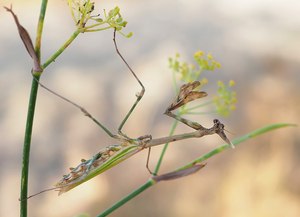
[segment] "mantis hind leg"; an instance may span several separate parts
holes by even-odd
[[[115,28],[113,36],[113,40],[115,48],[116,51],[118,55],[122,60],[125,64],[131,73],[137,81],[141,87],[141,91],[135,96],[137,97],[135,102],[133,104],[128,112],[122,121],[118,128],[118,133],[123,136],[126,137],[127,137],[122,131],[123,128],[126,122],[136,107],[139,102],[142,98],[145,92],[145,88],[144,86],[133,70],[124,58],[120,52],[117,45],[116,40],[116,30]]]

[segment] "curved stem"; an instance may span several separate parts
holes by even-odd
[[[104,217],[110,214],[117,209],[135,197],[147,189],[157,183],[152,179],[149,179],[146,183],[142,185],[131,193],[129,194],[106,210],[97,216],[98,217]]]
[[[106,216],[114,211],[136,196],[155,184],[158,183],[152,178],[150,178],[147,182],[142,185],[131,193],[100,214],[96,217],[102,217]],[[279,123],[275,124],[269,125],[253,131],[238,138],[234,139],[232,143],[235,145],[237,145],[247,140],[263,134],[273,130],[285,127],[289,127],[296,126],[295,124],[283,123]],[[178,168],[176,171],[184,170],[188,168],[192,167],[196,164],[202,162],[215,155],[221,152],[230,147],[230,145],[226,144],[224,144],[220,146],[205,154],[191,162],[182,167]]]
[[[38,89],[38,81],[40,77],[39,75],[35,75],[32,81],[31,91],[30,95],[28,108],[26,125],[24,142],[23,146],[22,167],[21,178],[20,201],[20,217],[27,217],[27,200],[24,200],[24,198],[27,198],[28,190],[28,182],[29,166],[30,152],[31,140],[33,124],[35,109],[37,95]],[[35,51],[37,53],[38,61],[40,58],[40,54],[41,40],[43,28],[44,19],[46,11],[48,0],[43,0],[41,6],[39,19],[38,24]]]
[[[155,168],[154,173],[154,174],[158,175],[157,174],[161,166],[163,158],[164,158],[166,151],[169,145],[169,143],[166,143],[163,148],[163,150],[162,150],[158,161]],[[179,121],[175,120],[172,125],[169,135],[169,136],[173,135],[177,126],[178,122]]]
[[[279,128],[288,127],[293,127],[297,126],[295,124],[283,123],[276,123],[278,124],[274,124],[266,126],[251,132],[233,140],[232,143],[234,146],[238,145],[247,140],[258,136],[268,132]],[[177,169],[177,171],[186,169],[198,163],[200,163],[208,159],[217,154],[222,152],[224,150],[230,148],[230,145],[228,144],[223,144],[209,152],[194,160],[184,166]]]
[[[65,43],[50,57],[42,66],[43,70],[44,69],[50,64],[55,61],[56,58],[69,46],[80,33],[81,32],[80,29],[77,29]]]

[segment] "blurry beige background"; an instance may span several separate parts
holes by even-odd
[[[278,122],[299,123],[300,99],[299,85],[300,79],[300,2],[296,0],[266,0],[244,1],[206,0],[176,0],[150,1],[132,0],[128,1],[96,1],[96,8],[101,14],[103,8],[109,9],[116,5],[120,6],[122,14],[129,23],[125,31],[134,31],[134,36],[130,39],[118,38],[120,50],[145,84],[146,94],[125,128],[125,132],[133,137],[150,133],[155,137],[167,135],[173,120],[161,115],[173,96],[171,73],[168,69],[167,58],[180,51],[184,60],[192,61],[192,54],[199,49],[212,53],[222,64],[222,68],[208,76],[212,83],[220,79],[227,81],[234,78],[239,100],[236,111],[230,117],[221,119],[233,134],[228,136],[234,138],[268,124]],[[145,216],[266,217],[300,217],[300,145],[299,128],[287,128],[272,132],[243,144],[236,149],[227,151],[209,160],[207,167],[195,175],[179,180],[160,184],[148,190],[115,212],[111,216]],[[19,190],[22,147],[31,77],[31,61],[21,42],[11,15],[1,7],[12,3],[15,12],[34,40],[40,1],[5,1],[0,2],[0,163],[0,216],[19,216]],[[42,81],[56,91],[82,105],[110,128],[115,129],[130,106],[139,87],[113,49],[112,31],[81,35],[44,73]],[[79,111],[40,88],[37,104],[31,152],[29,190],[31,194],[50,187],[60,179],[70,166],[74,166],[83,158],[89,158],[101,148],[114,142]],[[87,213],[94,216],[145,182],[150,177],[145,167],[146,155],[144,151],[105,173],[59,197],[56,192],[45,193],[29,200],[29,216],[74,216],[81,213]],[[65,0],[49,1],[45,22],[42,46],[42,57],[44,61],[67,39],[75,28]],[[204,138],[175,143],[171,146],[162,167],[162,172],[177,167],[223,143],[216,135]],[[211,126],[214,116],[201,116],[196,119],[206,126]],[[152,151],[151,166],[155,165],[161,146]],[[176,132],[189,132],[188,128],[180,126]],[[207,86],[208,94],[214,94],[214,86]]]

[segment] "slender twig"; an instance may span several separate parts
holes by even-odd
[[[103,217],[107,216],[113,212],[138,195],[143,192],[147,189],[155,184],[155,181],[153,179],[149,179],[146,183],[142,185],[131,193],[126,196],[122,199],[113,205],[109,208],[107,209],[97,216],[98,217]]]
[[[197,109],[203,107],[210,105],[214,103],[213,100],[211,100],[204,103],[200,104],[199,104],[195,106],[189,107],[188,111],[189,109],[189,111]]]
[[[107,209],[99,215],[96,217],[104,217],[108,215],[114,211],[115,210],[119,208],[127,202],[146,190],[147,189],[160,182],[161,181],[166,181],[173,180],[179,178],[181,178],[185,176],[190,175],[196,172],[201,169],[206,165],[204,164],[200,164],[202,165],[195,165],[189,169],[183,170],[179,172],[175,171],[158,176],[154,176],[149,179],[146,183],[142,185],[130,194],[124,197],[124,198]]]
[[[20,199],[21,199],[20,206],[20,216],[22,217],[26,217],[27,215],[27,200],[22,199],[27,198],[28,192],[28,182],[29,166],[30,152],[31,140],[33,123],[35,108],[38,89],[38,84],[34,78],[32,82],[30,95],[28,108],[26,125],[24,141],[23,149],[22,164],[21,182],[21,186]],[[40,77],[36,77],[37,81]]]
[[[48,1],[43,1],[39,17],[37,28],[37,32],[35,44],[35,53],[40,61],[41,58],[41,44],[43,31],[44,23],[44,19],[46,14],[47,2]]]
[[[99,213],[98,217],[102,217],[106,216],[110,214],[132,199],[156,183],[153,178],[150,178],[147,182],[136,189],[123,198],[100,214]],[[272,124],[251,132],[233,140],[233,144],[236,146],[240,144],[245,141],[263,134],[280,128],[296,126],[297,125],[286,123],[279,123],[277,124]],[[223,144],[209,152],[205,154],[191,162],[175,170],[175,171],[179,171],[187,169],[200,162],[202,162],[215,155],[222,152],[230,147],[231,146],[227,144]]]
[[[298,125],[287,123],[277,123],[275,124],[267,125],[267,126],[260,128],[242,136],[231,141],[234,146],[236,146],[249,139],[254,138],[268,132],[285,127],[295,127]],[[195,159],[189,163],[177,169],[178,170],[186,169],[187,168],[197,163],[201,163],[219,153],[220,153],[226,149],[230,148],[231,146],[228,144],[223,144],[209,152]]]
[[[28,192],[28,180],[29,168],[30,154],[31,140],[33,124],[35,109],[36,102],[38,89],[38,81],[41,75],[36,75],[32,81],[31,89],[28,107],[26,125],[24,140],[23,148],[22,165],[21,179],[20,200],[21,198],[20,205],[20,217],[27,217],[27,200],[21,200],[27,198]],[[40,14],[38,25],[37,36],[37,41],[36,46],[37,47],[33,48],[33,44],[27,31],[19,22],[16,15],[12,11],[12,9],[6,8],[9,12],[11,12],[14,18],[19,31],[20,36],[28,52],[34,61],[33,68],[34,71],[42,71],[40,65],[40,44],[43,28],[44,16],[46,11],[47,5],[48,0],[43,0],[41,5]]]
[[[163,148],[161,152],[160,156],[155,168],[154,173],[154,174],[158,174],[158,172],[161,166],[163,158],[164,158],[166,152],[169,145],[169,143],[166,143]],[[176,121],[175,119],[171,127],[170,131],[169,136],[172,136],[174,133],[178,123],[177,119]]]
[[[70,37],[56,52],[47,60],[46,61],[43,65],[42,63],[42,68],[44,69],[50,64],[55,61],[58,56],[72,43],[81,32],[78,28],[77,30],[73,32],[73,33]]]

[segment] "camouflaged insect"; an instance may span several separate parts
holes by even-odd
[[[66,174],[59,182],[55,184],[55,188],[59,191],[59,195],[66,192],[80,184],[92,178],[96,175],[111,167],[107,164],[125,160],[126,158],[122,159],[123,155],[120,155],[120,159],[116,159],[112,162],[109,160],[115,157],[120,153],[124,151],[126,152],[130,150],[134,150],[138,147],[136,144],[132,144],[128,142],[122,142],[124,143],[113,145],[108,146],[100,151],[89,160],[82,159],[80,164],[74,168],[70,167],[70,173]],[[100,170],[103,169],[103,171]]]

